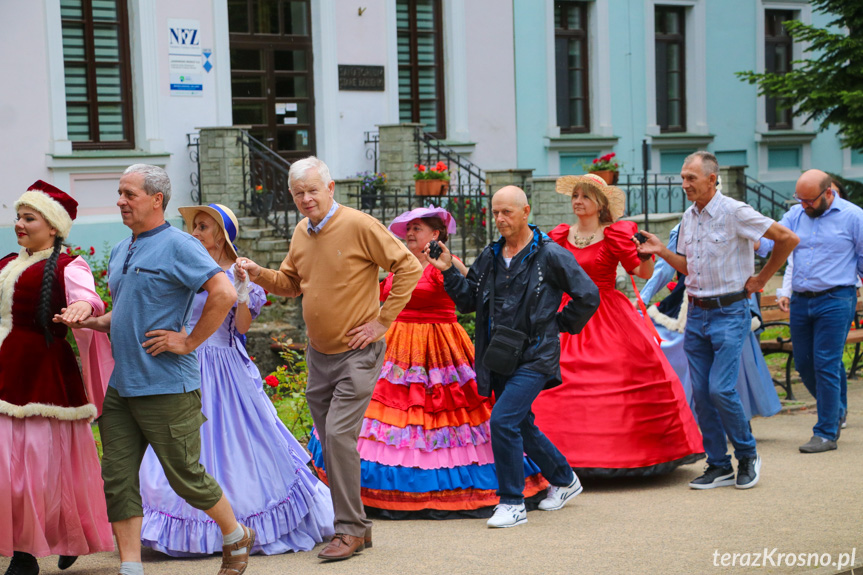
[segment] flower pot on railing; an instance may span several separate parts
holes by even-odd
[[[420,196],[442,196],[447,194],[449,183],[447,180],[433,179],[420,179],[415,181],[415,195]]]
[[[619,175],[619,171],[605,170],[597,171],[590,172],[603,178],[607,184],[612,185],[616,184],[618,180]]]

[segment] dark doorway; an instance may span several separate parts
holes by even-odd
[[[250,126],[249,133],[291,162],[315,153],[314,109],[312,62],[311,11],[310,0],[228,0],[233,120],[233,125]]]

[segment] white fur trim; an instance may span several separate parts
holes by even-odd
[[[23,272],[32,265],[49,258],[54,249],[53,248],[29,254],[26,249],[22,249],[17,258],[6,265],[0,272],[0,346],[11,331],[12,325],[12,308],[14,288],[17,281]]]
[[[19,406],[0,400],[0,414],[6,415],[17,418],[24,418],[38,416],[67,421],[75,421],[85,419],[96,418],[98,414],[96,408],[93,404],[88,404],[78,407],[62,407],[54,405],[37,403],[31,403],[24,406]]]
[[[27,191],[15,202],[14,207],[16,212],[21,205],[30,206],[39,211],[51,226],[55,228],[61,238],[68,238],[72,224],[72,220],[69,214],[61,204],[43,192],[37,191]]]
[[[670,331],[674,331],[680,333],[684,333],[686,324],[686,320],[688,309],[688,298],[684,292],[679,314],[677,318],[673,318],[660,312],[657,306],[648,306],[647,311],[648,315],[658,324]]]

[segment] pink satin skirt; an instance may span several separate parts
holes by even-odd
[[[68,421],[40,417],[18,418],[0,415],[0,555],[11,556],[15,550],[41,557],[51,555],[81,555],[114,550],[112,532],[107,516],[98,456],[90,426],[86,420]]]

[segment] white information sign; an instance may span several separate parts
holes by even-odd
[[[200,24],[198,20],[182,19],[168,19],[169,43],[169,69],[170,95],[175,96],[202,96],[203,87],[202,54],[200,39]]]

